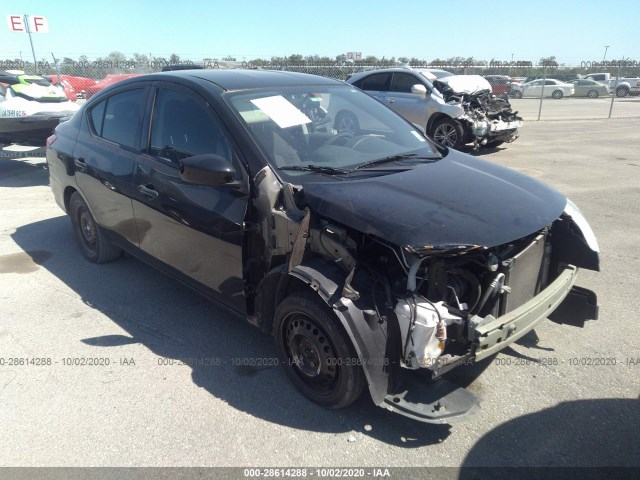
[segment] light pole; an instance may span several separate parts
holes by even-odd
[[[603,64],[606,58],[607,51],[609,47],[610,46],[604,46],[605,50],[603,58]]]

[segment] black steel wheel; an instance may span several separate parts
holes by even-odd
[[[279,305],[275,315],[274,332],[280,363],[284,366],[286,373],[300,391],[309,399],[323,406],[331,408],[341,408],[353,403],[361,394],[365,384],[365,377],[358,357],[349,339],[337,319],[315,293],[305,291],[292,294]]]
[[[69,212],[75,236],[83,256],[93,263],[103,263],[115,259],[121,255],[121,250],[117,247],[111,244],[95,221],[87,205],[79,193],[74,192],[71,197],[69,203]]]
[[[458,121],[450,118],[443,118],[435,123],[433,127],[431,136],[436,143],[442,146],[459,150],[464,146],[464,134],[462,126]]]

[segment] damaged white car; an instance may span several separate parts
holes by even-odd
[[[512,110],[508,99],[493,95],[488,81],[478,75],[457,75],[447,76],[431,81],[432,76],[426,71],[403,68],[393,68],[368,71],[355,74],[346,81],[350,83],[376,98],[408,120],[426,131],[439,145],[460,150],[465,144],[473,144],[475,148],[482,146],[493,148],[506,143],[513,142],[518,136],[518,129],[522,124],[522,118]]]

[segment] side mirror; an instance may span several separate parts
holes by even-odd
[[[411,87],[411,93],[420,95],[421,99],[422,98],[426,97],[427,93],[427,90],[425,86],[421,84],[416,84]]]
[[[234,168],[227,159],[215,154],[203,154],[189,157],[182,159],[179,163],[179,168],[181,179],[187,182],[199,185],[217,186],[233,183],[236,172]]]

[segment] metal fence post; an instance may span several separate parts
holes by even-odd
[[[546,80],[546,66],[547,65],[543,66],[543,81],[540,98],[539,111],[537,120],[539,121],[541,118],[541,116],[542,104],[544,96],[544,91]]]
[[[620,74],[620,63],[618,63],[618,66],[616,76],[615,87],[613,91],[610,107],[608,118],[610,119],[612,114],[613,105],[617,94],[617,90],[619,82]],[[611,81],[610,84],[611,86]]]

